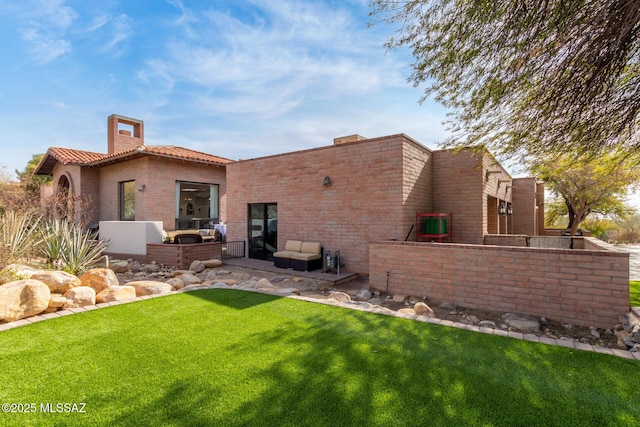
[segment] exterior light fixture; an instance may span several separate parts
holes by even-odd
[[[513,215],[513,209],[512,205],[508,205],[507,208],[507,215]]]
[[[144,184],[142,185],[138,187],[137,186],[137,191],[141,192],[145,190],[146,186],[146,184]]]
[[[322,185],[325,187],[327,187],[331,185],[331,181],[329,176],[325,176],[323,179]]]
[[[505,215],[507,212],[507,208],[504,202],[501,202],[499,206],[499,214],[501,215]]]

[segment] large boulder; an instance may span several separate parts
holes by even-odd
[[[85,306],[95,305],[96,301],[96,293],[94,289],[90,287],[86,286],[78,286],[67,291],[64,295],[66,301],[62,308],[64,309],[84,307]]]
[[[32,275],[30,279],[38,280],[46,284],[52,293],[58,293],[63,294],[71,289],[82,285],[82,283],[78,277],[72,274],[62,271],[55,271],[40,271]]]
[[[66,297],[64,297],[64,295],[57,293],[51,293],[50,297],[49,302],[48,308],[61,308],[66,302]]]
[[[205,264],[202,261],[196,260],[190,264],[189,270],[195,272],[195,273],[199,273],[205,270],[206,268]]]
[[[28,266],[17,264],[10,264],[2,269],[0,272],[0,284],[19,280],[28,279],[34,274],[40,270]]]
[[[115,301],[120,301],[132,299],[136,297],[136,290],[133,286],[126,285],[122,286],[112,286],[104,289],[96,295],[96,303],[103,303]]]
[[[127,283],[127,286],[130,286],[134,288],[137,296],[153,295],[158,294],[163,294],[171,292],[174,290],[170,284],[162,282],[156,281],[143,280],[141,281],[135,281]]]
[[[428,317],[431,318],[435,317],[435,314],[433,310],[426,303],[422,302],[416,302],[413,309],[415,313],[415,314]]]
[[[131,266],[129,262],[125,260],[119,260],[117,261],[113,261],[109,263],[109,269],[110,269],[116,273],[130,273],[131,271]]]
[[[87,286],[93,288],[97,294],[98,294],[107,288],[119,285],[119,281],[114,271],[109,268],[95,268],[85,272],[80,278],[80,280],[83,286]]]
[[[0,286],[0,319],[9,322],[36,315],[44,311],[48,307],[51,292],[48,286],[44,283],[40,281],[32,279],[24,279],[11,282]]]
[[[222,266],[223,264],[223,262],[221,260],[217,259],[209,259],[211,260],[206,260],[202,261],[205,267],[208,268],[218,268]]]
[[[192,274],[186,273],[188,274],[183,274],[178,276],[179,279],[183,282],[185,287],[193,285],[202,283],[202,279]]]
[[[167,280],[166,283],[172,286],[175,291],[179,290],[185,287],[185,283],[179,278],[175,278],[175,277]]]

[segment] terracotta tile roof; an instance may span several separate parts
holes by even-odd
[[[145,155],[149,155],[180,160],[192,161],[202,163],[221,165],[225,165],[233,162],[233,160],[188,149],[182,147],[158,145],[143,145],[131,150],[110,155],[103,155],[103,157],[90,162],[90,166],[96,166],[104,164],[117,162]]]
[[[35,174],[51,175],[56,163],[60,163],[64,165],[77,165],[91,167],[99,167],[149,155],[179,160],[218,165],[225,165],[233,162],[233,160],[180,147],[156,145],[158,146],[143,145],[131,150],[109,155],[105,154],[73,149],[54,147],[49,148],[49,149],[36,169]]]

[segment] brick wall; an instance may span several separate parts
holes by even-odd
[[[114,154],[134,149],[139,146],[144,145],[144,125],[141,120],[133,119],[113,114],[115,115],[108,116],[108,127],[107,131],[108,147],[108,154]],[[119,125],[121,123],[130,127],[131,127],[130,131],[124,130],[124,132],[120,132]]]
[[[530,314],[579,325],[610,328],[618,322],[618,316],[629,311],[629,258],[627,253],[597,250],[569,250],[446,244],[383,242],[370,245],[370,288],[387,292],[387,274],[390,293],[424,296],[433,304],[448,302],[471,308]]]
[[[433,208],[435,212],[451,213],[453,226],[453,242],[461,243],[482,244],[484,235],[490,233],[503,234],[507,233],[509,227],[506,216],[500,217],[497,212],[497,208],[500,201],[511,203],[511,192],[507,190],[511,177],[495,159],[484,151],[477,152],[471,149],[461,150],[442,150],[433,152]]]
[[[164,230],[175,230],[175,192],[176,181],[185,181],[219,185],[219,202],[220,218],[224,219],[226,215],[226,176],[224,167],[174,161],[148,156],[137,159],[100,168],[100,219],[107,221],[119,220],[119,182],[134,180],[136,187],[145,185],[144,191],[136,191],[135,202],[136,220],[162,221]]]
[[[221,259],[221,253],[222,243],[218,242],[206,242],[208,243],[190,244],[147,244],[147,254],[145,258],[146,262],[156,261],[157,263],[176,267],[180,269],[188,269],[193,261],[200,260]]]
[[[513,180],[513,215],[514,221],[513,234],[539,235],[537,203],[537,197],[538,185],[535,178],[517,178]]]
[[[339,248],[346,265],[344,270],[368,274],[369,243],[389,239],[403,240],[414,221],[416,212],[430,209],[430,151],[403,134],[344,143],[337,145],[238,162],[227,166],[227,231],[229,240],[247,240],[247,225],[248,203],[277,203],[278,215],[278,249],[282,250],[287,240],[293,239],[320,242],[325,249],[333,251]],[[331,185],[326,187],[321,184],[325,175],[330,177]],[[407,166],[407,171],[403,173],[403,166]]]

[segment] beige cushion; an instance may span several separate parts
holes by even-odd
[[[302,241],[292,240],[288,240],[286,243],[285,247],[285,251],[299,252],[301,251]]]
[[[291,255],[294,254],[298,254],[301,252],[287,251],[278,251],[280,252],[276,252],[272,255],[275,257],[282,258],[287,258],[287,259],[291,258]]]
[[[300,252],[304,253],[315,254],[321,254],[321,247],[320,243],[312,242],[303,242],[301,246],[301,248]]]
[[[290,259],[292,259],[304,261],[309,261],[322,258],[320,254],[305,253],[301,252],[302,253],[293,253],[290,255]]]

